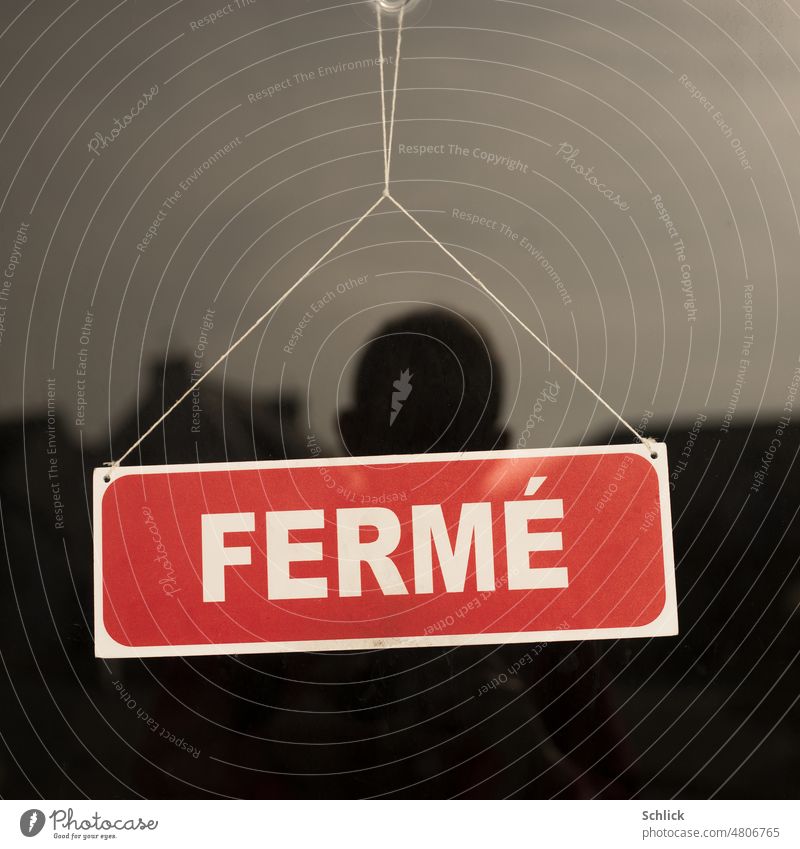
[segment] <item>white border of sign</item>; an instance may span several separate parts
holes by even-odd
[[[654,460],[644,445],[628,444],[588,447],[533,449],[412,455],[300,459],[295,460],[136,466],[94,469],[93,481],[95,657],[106,658],[215,655],[226,654],[348,650],[370,650],[378,648],[400,648],[566,641],[594,639],[640,638],[677,635],[678,624],[667,452],[665,443],[654,443],[657,456]],[[631,453],[641,456],[653,465],[658,476],[665,577],[665,605],[658,617],[647,625],[625,628],[608,628],[426,636],[332,640],[130,647],[116,642],[106,630],[103,619],[102,564],[102,499],[113,482],[124,476],[189,472],[233,471],[324,466],[335,466],[455,461],[461,459],[488,460],[620,453]],[[103,480],[106,475],[111,475],[111,482]]]

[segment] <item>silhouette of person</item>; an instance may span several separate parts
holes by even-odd
[[[368,344],[357,370],[354,408],[341,412],[337,421],[345,450],[354,455],[394,454],[498,449],[506,447],[507,435],[497,423],[502,389],[502,376],[486,336],[475,323],[443,308],[428,308],[388,322]]]

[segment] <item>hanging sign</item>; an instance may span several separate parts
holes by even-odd
[[[643,445],[294,461],[131,467],[96,470],[94,480],[95,600],[96,653],[99,658],[431,646],[660,636],[678,633],[666,448],[658,443],[655,459]]]

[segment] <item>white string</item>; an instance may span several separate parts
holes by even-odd
[[[381,110],[383,141],[384,175],[384,181],[385,189],[388,193],[389,183],[389,175],[388,152],[386,118],[385,89],[383,37],[381,5],[379,2],[374,3],[376,8],[379,48],[380,85],[381,93]]]
[[[388,194],[389,189],[395,117],[399,74],[404,13],[406,7],[402,7],[399,13],[394,74],[388,143],[386,157],[385,189]]]
[[[618,413],[573,369],[543,340],[497,296],[462,262],[411,213],[389,193],[388,197],[402,213],[406,215],[420,230],[450,258],[488,295],[554,358],[558,362],[629,430],[639,440],[652,451],[653,447],[653,441],[643,436]]]
[[[655,453],[655,440],[644,437],[615,410],[496,295],[462,262],[390,193],[390,172],[403,26],[404,7],[399,12],[391,109],[387,130],[382,19],[380,5],[376,0],[380,61],[381,103],[384,158],[384,188],[380,197],[314,262],[312,266],[269,307],[192,385],[116,460],[104,464],[113,468],[119,466],[221,363],[290,296],[292,292],[316,270],[322,263],[380,204],[385,196],[477,284],[487,295],[511,317],[635,436],[642,444]]]
[[[216,361],[182,394],[162,416],[158,419],[118,459],[106,464],[115,467],[119,466],[207,377],[259,326],[277,309],[295,289],[317,269],[321,264],[371,213],[383,200],[384,195],[380,196],[315,262],[310,268],[269,307]]]

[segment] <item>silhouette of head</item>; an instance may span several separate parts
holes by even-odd
[[[339,416],[340,433],[346,450],[355,455],[486,450],[505,447],[506,435],[497,424],[501,395],[501,375],[487,338],[474,324],[442,308],[432,308],[415,312],[386,324],[367,345],[356,373],[354,407]]]

